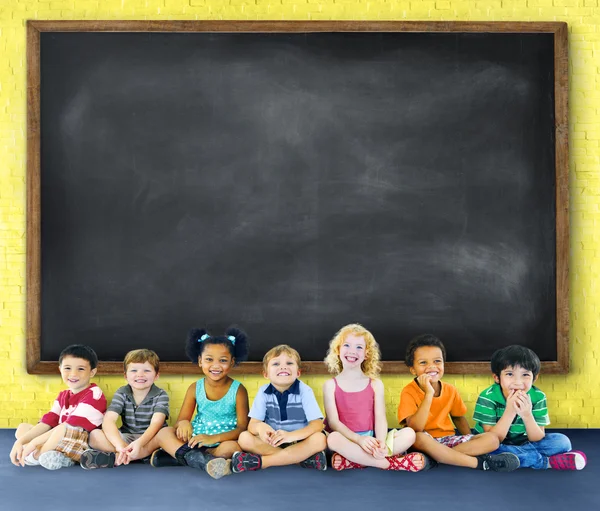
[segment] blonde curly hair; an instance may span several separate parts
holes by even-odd
[[[371,332],[366,329],[360,324],[350,324],[341,328],[335,335],[330,342],[328,351],[324,360],[330,373],[337,375],[342,371],[343,367],[339,355],[341,347],[349,335],[359,336],[364,338],[365,342],[365,358],[361,365],[361,369],[365,375],[371,378],[378,378],[381,369],[381,365],[380,361],[381,357],[379,346]]]

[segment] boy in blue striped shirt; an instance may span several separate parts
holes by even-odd
[[[497,434],[501,443],[499,448],[491,454],[514,453],[519,459],[521,468],[569,470],[580,470],[586,466],[586,457],[581,451],[571,451],[571,443],[568,437],[559,433],[545,433],[545,426],[550,424],[545,394],[532,384],[537,380],[541,366],[539,358],[531,349],[516,344],[496,351],[491,357],[491,368],[495,383],[480,394],[474,412],[475,428],[478,433],[491,432]]]
[[[232,458],[232,471],[236,473],[270,467],[297,464],[305,468],[325,470],[327,465],[325,456],[326,438],[323,432],[323,415],[311,388],[299,380],[300,372],[300,356],[296,350],[287,345],[279,345],[267,352],[263,359],[263,375],[271,381],[259,389],[249,414],[250,420],[247,431],[241,432],[238,443],[245,452],[235,452]]]

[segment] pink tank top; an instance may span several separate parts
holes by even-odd
[[[346,392],[341,389],[334,377],[335,387],[335,399],[339,420],[347,427],[354,432],[374,431],[374,392],[370,381],[364,390],[357,392]]]

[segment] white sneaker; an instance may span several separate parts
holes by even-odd
[[[49,451],[40,455],[39,460],[39,464],[45,468],[49,470],[56,470],[62,468],[66,468],[74,465],[75,463],[72,459],[68,458],[65,454],[57,451]]]
[[[39,460],[34,457],[34,454],[36,451],[30,453],[25,457],[24,461],[26,466],[38,466],[41,464]]]

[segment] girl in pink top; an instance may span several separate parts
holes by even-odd
[[[336,376],[324,384],[324,402],[327,428],[330,432],[327,440],[328,448],[333,451],[332,466],[335,470],[341,470],[369,466],[389,470],[404,470],[414,472],[430,468],[431,460],[421,453],[402,454],[415,442],[415,432],[409,427],[388,432],[383,385],[379,378],[380,364],[380,354],[379,347],[371,333],[359,324],[351,324],[342,328],[331,341],[325,361],[330,371]]]

